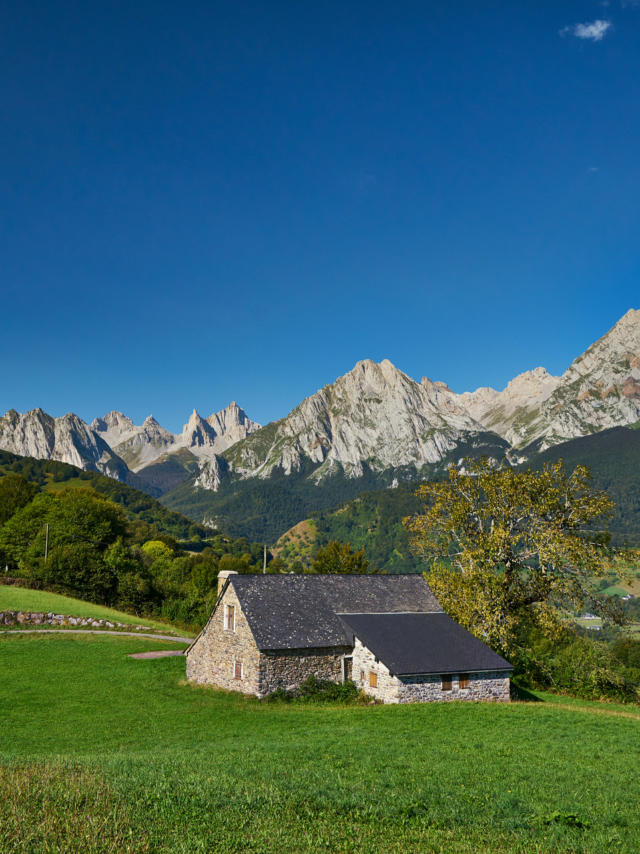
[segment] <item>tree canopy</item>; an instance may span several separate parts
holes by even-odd
[[[330,541],[327,545],[318,549],[312,565],[312,572],[320,574],[366,574],[369,569],[369,563],[364,556],[364,549],[354,552],[350,543],[343,544],[337,541]]]
[[[457,621],[504,652],[513,652],[525,627],[551,627],[558,624],[558,615],[563,607],[589,605],[596,609],[594,578],[605,573],[606,567],[602,537],[593,536],[589,527],[597,517],[610,514],[613,504],[606,493],[592,488],[588,468],[579,465],[568,475],[561,460],[538,471],[518,471],[508,467],[496,467],[484,458],[476,461],[466,460],[463,470],[450,466],[447,481],[420,484],[417,494],[424,502],[424,511],[404,519],[413,548],[430,564],[427,580],[446,611]]]

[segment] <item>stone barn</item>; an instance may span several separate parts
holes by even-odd
[[[294,689],[310,676],[337,682],[352,679],[360,689],[387,703],[400,703],[454,700],[509,701],[511,665],[445,614],[422,575],[245,575],[226,573],[220,578],[219,597],[209,620],[185,654],[188,680],[263,697],[278,688]]]

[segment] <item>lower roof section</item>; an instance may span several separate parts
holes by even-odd
[[[352,638],[356,637],[395,675],[399,676],[478,672],[498,670],[513,670],[511,664],[443,612],[435,613],[360,613],[338,614]]]

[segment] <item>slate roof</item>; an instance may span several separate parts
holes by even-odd
[[[314,647],[352,646],[352,636],[344,623],[337,614],[372,612],[441,612],[440,605],[421,575],[238,575],[229,575],[228,582],[234,589],[258,646],[262,650],[300,649]]]
[[[342,614],[341,618],[352,639],[355,635],[395,676],[478,672],[493,670],[513,670],[512,666],[503,658],[453,620],[444,612],[434,613],[394,614]]]

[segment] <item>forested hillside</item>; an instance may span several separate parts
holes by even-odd
[[[279,554],[290,562],[299,558],[308,562],[311,551],[333,539],[351,543],[354,548],[364,548],[366,556],[373,566],[388,572],[413,572],[424,568],[419,560],[411,553],[402,523],[403,517],[419,511],[420,503],[415,496],[416,483],[403,483],[395,488],[364,492],[360,496],[337,507],[310,513],[309,518],[314,524],[305,528],[305,541],[301,543],[296,535],[284,534],[279,542]],[[569,471],[579,464],[587,465],[591,469],[594,485],[607,491],[615,503],[613,518],[601,525],[611,533],[612,545],[640,546],[640,430],[620,427],[567,442],[534,456],[523,467],[539,467],[545,463],[563,459]]]
[[[262,546],[242,538],[232,539],[192,523],[158,504],[155,500],[115,481],[57,462],[18,458],[3,453],[0,459],[0,562],[3,578],[34,588],[60,593],[144,616],[157,617],[190,628],[199,628],[207,618],[216,600],[219,569],[258,573],[262,568]],[[188,538],[180,543],[175,535]]]
[[[218,492],[194,487],[194,479],[185,482],[159,500],[168,507],[199,521],[212,521],[221,529],[234,536],[244,536],[272,544],[295,524],[315,513],[328,510],[357,497],[364,492],[389,488],[394,484],[413,483],[421,479],[429,479],[442,476],[451,463],[468,456],[476,457],[485,454],[503,460],[508,444],[493,434],[482,433],[463,440],[438,463],[424,464],[419,472],[412,464],[377,472],[364,462],[361,477],[349,477],[340,467],[330,476],[316,480],[318,466],[307,460],[302,460],[300,469],[287,475],[277,468],[267,478],[253,477],[243,480],[225,479]],[[261,437],[262,430],[250,437],[254,442]]]
[[[90,487],[100,494],[122,507],[128,519],[155,527],[157,531],[181,540],[198,539],[210,536],[212,531],[165,507],[158,501],[147,494],[116,480],[91,471],[84,471],[74,466],[62,462],[22,457],[0,450],[0,476],[9,473],[19,474],[29,481],[48,491],[54,491],[64,487]]]
[[[545,463],[563,459],[567,468],[571,469],[580,464],[587,465],[591,470],[594,485],[607,491],[615,504],[614,515],[606,527],[611,532],[613,545],[623,545],[640,546],[640,428],[615,427],[593,435],[575,439],[549,449],[536,456],[532,462],[532,467],[538,467]]]

